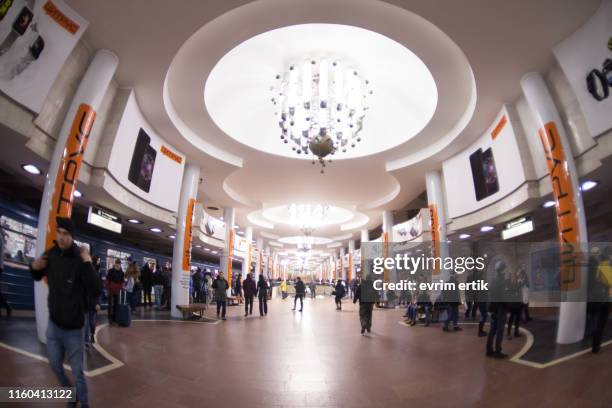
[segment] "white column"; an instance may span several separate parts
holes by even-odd
[[[272,263],[270,247],[266,245],[265,250],[265,267],[263,272],[265,277],[268,278],[268,274],[270,278],[274,278],[272,275],[272,267],[271,263]]]
[[[587,253],[586,245],[588,241],[584,207],[579,185],[579,179],[570,145],[562,121],[542,75],[534,72],[525,75],[521,80],[521,86],[539,129],[539,135],[529,135],[533,137],[539,136],[543,144],[548,167],[556,203],[556,215],[558,227],[558,237],[561,248],[561,284],[563,300],[560,305],[559,320],[557,334],[557,342],[561,344],[576,343],[584,338],[586,308],[587,270],[583,267],[576,267],[573,263],[581,253]]]
[[[230,237],[233,242],[234,236],[234,228],[233,230],[235,215],[235,208],[226,207],[224,210],[224,221],[226,224],[226,231],[224,248],[222,254],[220,261],[220,270],[223,271],[225,277],[228,281],[230,288],[228,288],[228,296],[232,295],[231,294],[231,269],[232,261],[231,257],[233,252],[233,248],[229,246],[234,244],[230,242]]]
[[[447,241],[447,232],[446,207],[442,189],[442,185],[441,176],[439,171],[426,172],[426,186],[428,205],[430,212],[430,216],[432,239],[432,243],[434,251],[434,256],[439,257],[443,259],[449,256],[449,249]],[[443,269],[440,271],[433,271],[433,277],[437,280],[441,280],[447,281],[449,278],[450,271]]]
[[[349,258],[348,267],[347,272],[348,270],[347,280],[349,281],[356,277],[355,276],[354,269],[353,254],[355,250],[355,240],[350,239],[348,244],[348,248]]]
[[[79,170],[90,132],[95,120],[96,112],[100,105],[118,65],[118,60],[115,54],[106,50],[98,50],[83,77],[72,100],[71,104],[58,136],[45,181],[39,216],[37,243],[37,256],[41,254],[52,246],[56,231],[56,216],[71,217],[74,190],[76,190]],[[48,288],[46,282],[35,282],[34,289],[36,322],[38,338],[41,342],[46,343],[46,330],[48,322]]]
[[[382,254],[389,257],[393,257],[392,250],[392,229],[394,221],[393,218],[393,213],[388,210],[383,212],[383,221],[382,225],[383,229],[383,241],[388,250],[388,254]],[[396,272],[395,268],[393,268],[387,272],[383,275],[386,282],[396,282]]]
[[[250,270],[251,256],[252,241],[253,231],[252,227],[249,226],[245,228],[245,234],[244,236],[248,243],[247,252],[243,260],[242,267],[242,276],[243,280],[245,279]],[[253,277],[255,280],[255,273]]]
[[[194,212],[200,176],[200,167],[192,164],[186,164],[181,187],[175,236],[173,249],[172,270],[171,303],[171,316],[178,318],[182,317],[182,313],[175,306],[189,304],[190,269],[191,263],[192,235]]]
[[[360,234],[361,236],[360,242],[361,262],[361,278],[365,278],[366,267],[365,256],[364,244],[368,242],[369,242],[369,233],[368,229],[362,229]]]

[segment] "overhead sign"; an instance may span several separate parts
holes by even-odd
[[[122,229],[121,219],[116,215],[100,208],[91,206],[89,209],[87,220],[88,223],[120,234]]]
[[[504,240],[516,237],[530,232],[534,230],[534,224],[532,219],[527,217],[523,217],[507,224],[502,231],[502,237]]]

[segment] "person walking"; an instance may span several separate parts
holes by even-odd
[[[116,308],[119,303],[119,295],[124,286],[124,281],[125,275],[121,265],[121,260],[116,257],[112,268],[108,270],[106,280],[108,292],[108,318],[109,324],[116,324]]]
[[[311,300],[316,298],[316,287],[317,285],[315,280],[313,278],[311,281],[310,279],[309,286]]]
[[[212,287],[214,290],[214,298],[216,302],[217,308],[217,320],[219,317],[221,311],[221,319],[226,321],[227,295],[227,290],[229,289],[229,285],[228,281],[224,278],[223,274],[224,273],[220,271],[217,276],[212,285]]]
[[[259,279],[257,285],[257,293],[259,304],[259,308],[260,316],[267,315],[268,311],[267,303],[269,288],[268,284],[264,278],[263,274],[259,274]]]
[[[0,276],[4,270],[4,252],[5,242],[4,231],[0,226]],[[0,290],[0,308],[4,307],[6,309],[7,317],[10,318],[12,313],[12,308]]]
[[[153,276],[154,266],[152,260],[145,263],[140,272],[140,278],[142,286],[143,294],[143,307],[152,307],[153,304],[151,296],[153,285]]]
[[[242,286],[244,295],[245,317],[248,315],[252,315],[253,307],[253,303],[254,297],[257,292],[257,287],[255,282],[252,278],[251,273],[249,273],[246,278]]]
[[[362,335],[366,332],[371,333],[373,308],[377,298],[376,291],[374,288],[372,275],[368,274],[358,285],[355,292],[353,303],[359,302],[359,315],[361,327],[361,333]]]
[[[52,247],[31,263],[30,271],[34,280],[39,281],[46,277],[49,291],[48,296],[49,319],[47,330],[47,357],[51,368],[63,388],[72,386],[66,375],[63,365],[66,358],[71,368],[76,384],[77,399],[82,407],[88,407],[88,395],[86,379],[83,371],[84,359],[84,345],[83,330],[87,299],[97,298],[102,293],[102,282],[93,269],[91,256],[86,247],[78,247],[74,241],[74,225],[69,218],[56,217],[56,239]]]
[[[292,310],[296,310],[296,306],[298,298],[300,301],[300,308],[299,312],[303,312],[303,303],[305,295],[305,285],[301,278],[299,276],[296,278],[295,289],[296,293],[295,291],[294,305]]]
[[[93,344],[95,343],[95,332],[97,320],[97,315],[101,308],[103,290],[98,297],[86,299],[86,313],[85,320],[84,339],[85,347],[89,348]],[[100,258],[95,255],[92,259],[92,266],[97,276],[100,277]]]
[[[242,275],[238,275],[235,280],[234,283],[233,293],[238,299],[239,303],[242,303],[243,301]]]
[[[338,280],[337,282],[334,290],[335,294],[335,298],[336,310],[341,310],[342,306],[342,302],[341,304],[342,299],[345,295],[345,288],[341,280]]]

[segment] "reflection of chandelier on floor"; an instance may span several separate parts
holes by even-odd
[[[276,75],[276,86],[272,87],[273,95],[271,99],[276,108],[276,115],[281,131],[281,138],[286,144],[293,143],[292,150],[299,155],[312,153],[314,165],[316,156],[321,166],[325,167],[325,158],[339,151],[346,152],[349,147],[354,148],[361,139],[359,134],[363,127],[363,120],[367,111],[366,98],[374,92],[368,88],[369,82],[361,77],[358,71],[334,59],[331,63],[326,59],[309,59],[300,64],[290,65],[284,75]]]

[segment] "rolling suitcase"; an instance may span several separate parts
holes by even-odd
[[[119,297],[119,303],[116,307],[116,316],[115,316],[117,324],[124,327],[129,327],[131,324],[131,311],[130,307],[127,302],[127,293],[125,290],[121,290]]]

